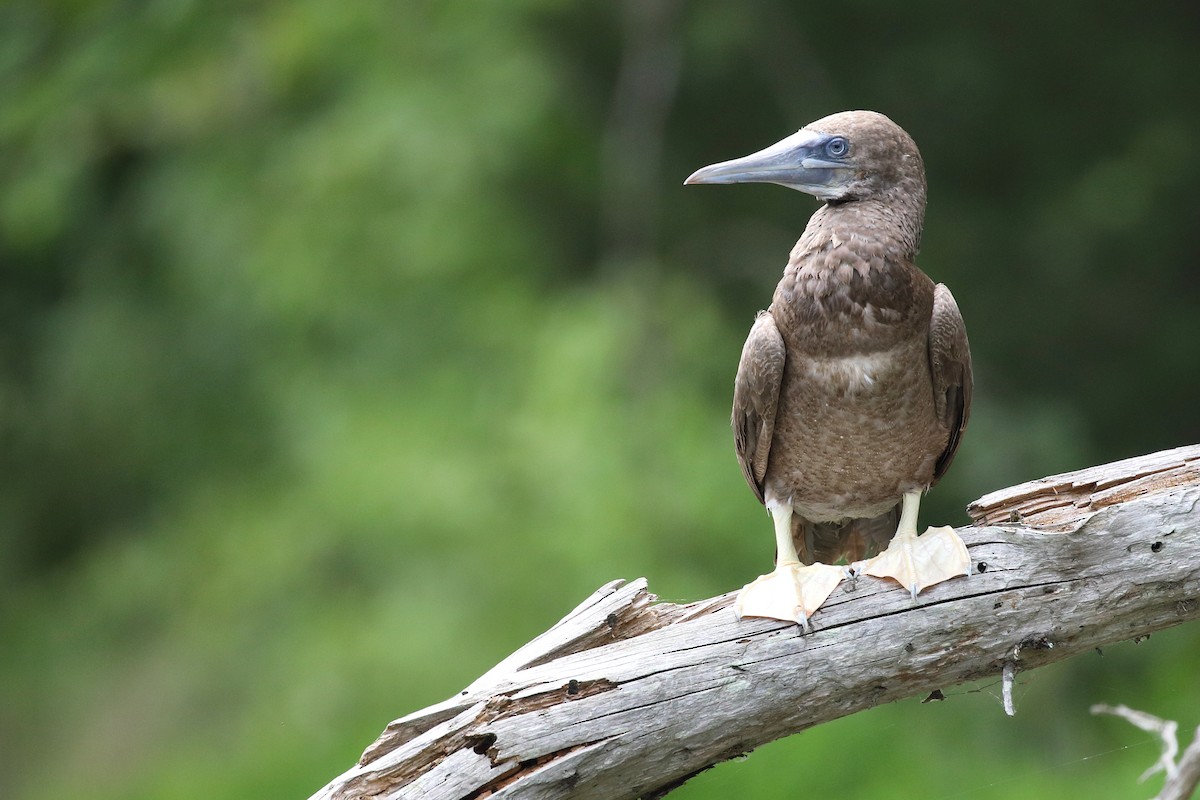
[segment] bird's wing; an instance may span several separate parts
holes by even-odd
[[[772,438],[785,360],[785,347],[772,315],[768,310],[759,313],[744,345],[735,380],[733,409],[731,419],[737,456],[747,482],[760,501],[764,502],[764,489],[763,485]]]
[[[949,432],[947,444],[935,464],[934,483],[944,475],[954,457],[969,418],[972,393],[972,374],[971,359],[965,327],[957,305],[949,289],[941,284],[936,284],[928,347],[936,411],[939,419]]]

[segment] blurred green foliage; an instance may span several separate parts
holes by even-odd
[[[777,188],[682,189],[691,169],[756,149],[824,114],[856,106],[888,112],[924,150],[932,192],[921,266],[953,288],[972,335],[979,399],[956,467],[924,507],[927,520],[962,522],[967,500],[1022,479],[1200,440],[1199,181],[1200,17],[1184,2],[1101,8],[1081,1],[952,8],[936,3],[557,2],[85,2],[9,0],[0,9],[0,796],[15,798],[305,797],[347,766],[391,718],[449,696],[611,578],[644,575],[665,599],[697,599],[737,587],[770,564],[771,532],[732,459],[727,419],[732,372],[753,312],[764,305],[813,201]],[[1022,677],[1015,721],[1001,716],[995,685],[954,690],[945,704],[899,703],[813,730],[696,778],[679,797],[1128,797],[1156,747],[1123,723],[1087,717],[1091,701],[1124,702],[1196,725],[1195,626]]]

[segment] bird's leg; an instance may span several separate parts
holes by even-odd
[[[887,548],[880,554],[862,564],[861,572],[872,576],[894,578],[910,591],[914,600],[921,590],[959,575],[970,575],[971,561],[966,546],[951,526],[928,528],[924,534],[918,536],[916,526],[921,493],[916,490],[904,494],[900,523],[896,533]]]
[[[810,627],[808,620],[833,591],[845,575],[844,568],[824,564],[802,565],[792,540],[791,522],[792,506],[769,497],[767,505],[774,521],[777,549],[775,570],[746,585],[737,596],[735,610],[739,617],[763,617],[795,622],[804,627]]]

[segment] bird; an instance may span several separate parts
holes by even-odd
[[[823,200],[795,245],[767,310],[758,312],[742,350],[735,378],[731,419],[736,453],[746,482],[773,519],[776,542],[775,569],[743,587],[734,604],[738,616],[776,618],[811,629],[811,618],[842,580],[864,574],[898,581],[916,598],[921,590],[972,570],[967,547],[951,526],[931,527],[918,536],[916,524],[922,495],[945,475],[959,447],[970,415],[973,380],[969,346],[962,315],[948,287],[935,283],[914,264],[922,239],[927,193],[924,163],[913,138],[884,114],[862,110],[833,113],[750,155],[700,168],[684,184],[774,183]]]

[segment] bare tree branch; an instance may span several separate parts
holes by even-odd
[[[1156,800],[1187,800],[1194,795],[1200,783],[1200,726],[1194,732],[1192,742],[1184,752],[1178,763],[1175,776],[1167,779]]]
[[[1121,717],[1142,730],[1158,735],[1162,743],[1162,752],[1158,760],[1139,777],[1140,783],[1159,771],[1163,771],[1168,779],[1174,778],[1178,771],[1175,758],[1178,753],[1177,722],[1161,719],[1153,715],[1121,705],[1113,706],[1098,704],[1092,706],[1090,710],[1092,714],[1108,714]]]
[[[1165,772],[1166,778],[1163,788],[1154,800],[1188,800],[1200,784],[1200,727],[1196,730],[1191,744],[1177,764],[1175,758],[1178,753],[1177,726],[1175,721],[1161,719],[1153,715],[1121,705],[1115,707],[1099,704],[1091,707],[1092,714],[1106,713],[1121,717],[1143,730],[1156,734],[1161,738],[1163,748],[1159,759],[1139,777],[1139,782],[1160,771]]]
[[[895,585],[865,577],[837,592],[813,619],[815,631],[805,634],[795,625],[760,619],[738,620],[731,610],[733,593],[687,605],[655,603],[642,580],[605,585],[546,633],[531,641],[458,695],[392,722],[356,765],[313,796],[315,800],[342,798],[644,798],[661,796],[700,771],[775,739],[883,703],[1007,671],[1009,675],[1200,617],[1200,445],[1044,479],[988,495],[969,509],[987,524],[959,529],[971,553],[975,574],[937,585],[914,601]]]

